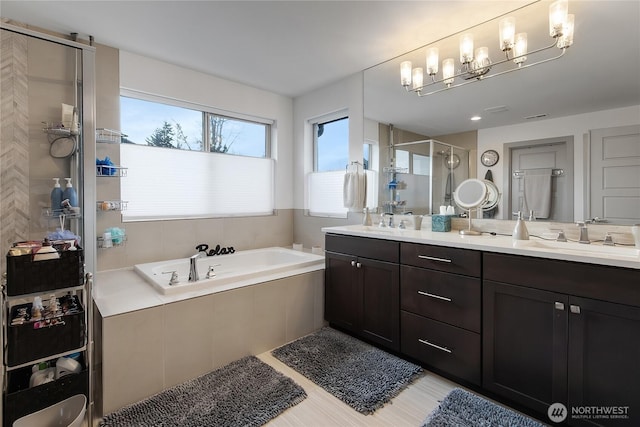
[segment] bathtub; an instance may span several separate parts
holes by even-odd
[[[134,271],[161,293],[165,295],[172,295],[210,288],[216,291],[228,290],[234,288],[236,283],[240,286],[283,277],[290,275],[299,274],[301,269],[316,270],[324,268],[324,256],[280,247],[273,247],[260,249],[241,251],[231,254],[198,258],[197,263],[198,275],[200,280],[193,282],[188,281],[190,261],[188,258],[134,265]],[[178,284],[169,284],[173,270],[178,274]],[[207,280],[206,276],[210,266],[214,266],[215,276]]]

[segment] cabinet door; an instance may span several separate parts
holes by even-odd
[[[613,425],[618,426],[631,425],[640,426],[640,369],[638,365],[640,361],[640,308],[576,297],[570,297],[569,327],[569,407],[590,407],[619,408],[628,415],[629,419],[615,419],[597,418],[583,421],[587,425]]]
[[[396,264],[363,258],[359,258],[357,262],[362,296],[362,302],[361,333],[363,337],[374,342],[396,351],[399,351],[399,296],[400,292],[399,281],[399,266]]]
[[[358,321],[361,311],[361,300],[358,280],[356,280],[357,270],[351,263],[355,263],[356,258],[348,255],[326,252],[325,287],[325,319],[329,322],[339,327],[356,332],[359,326]]]
[[[552,403],[558,402],[567,405],[567,321],[568,299],[566,295],[509,285],[484,280],[483,299],[483,385],[486,389],[545,414]]]

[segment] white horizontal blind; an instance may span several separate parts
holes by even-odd
[[[274,159],[268,159],[153,147],[130,144],[121,144],[121,162],[128,167],[127,176],[121,179],[121,198],[128,202],[127,209],[122,212],[124,221],[232,216],[271,215],[274,211]]]
[[[348,209],[344,207],[343,191],[344,185],[344,178],[346,171],[315,172],[308,174],[308,181],[309,195],[308,206],[309,214],[313,216],[322,216],[342,218],[347,218]],[[377,204],[377,172],[366,169],[367,183],[367,201],[366,205],[371,209],[375,208]]]

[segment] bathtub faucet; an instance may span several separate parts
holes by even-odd
[[[198,258],[206,256],[206,252],[199,252],[190,257],[190,267],[188,281],[191,282],[195,282],[199,280],[199,277],[197,269],[197,262],[196,262]]]

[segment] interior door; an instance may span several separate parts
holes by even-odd
[[[550,143],[531,141],[531,145],[515,147],[510,150],[511,156],[511,206],[512,212],[522,211],[524,216],[529,216],[524,207],[524,181],[523,172],[530,170],[549,169],[563,171],[558,175],[553,175],[551,182],[551,204],[550,217],[544,219],[550,221],[573,222],[573,179],[572,168],[568,165],[567,146],[567,141],[559,141]]]
[[[588,204],[588,218],[599,217],[620,224],[632,224],[637,223],[640,216],[640,125],[590,130],[590,192],[590,200]]]

